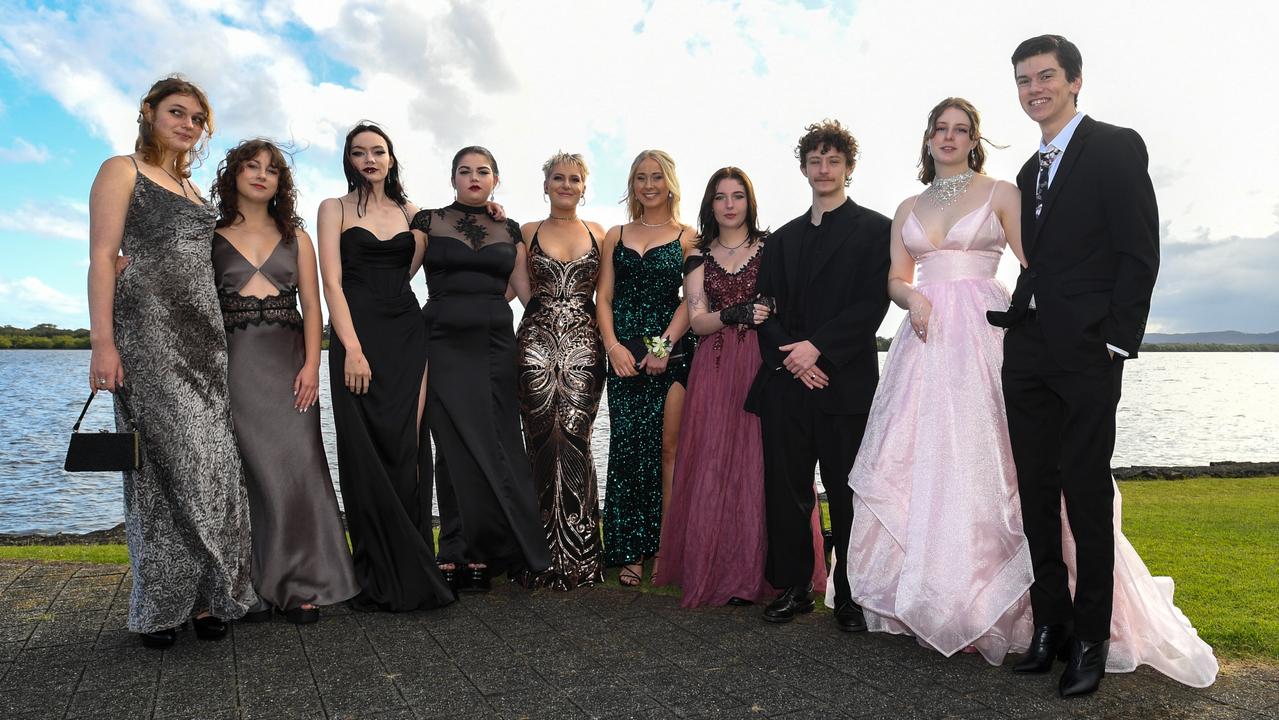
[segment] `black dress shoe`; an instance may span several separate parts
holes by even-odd
[[[811,586],[806,587],[793,587],[788,589],[766,607],[764,611],[764,618],[767,622],[776,623],[787,623],[794,619],[795,615],[811,612],[814,608]]]
[[[318,607],[305,608],[301,607],[297,607],[285,611],[286,620],[293,624],[311,624],[317,622],[320,618],[320,611]]]
[[[458,571],[460,575],[466,578],[466,583],[457,589],[462,591],[476,593],[485,593],[490,591],[491,585],[487,567],[468,567],[463,570]]]
[[[727,600],[727,605],[731,606],[740,607],[750,606],[754,604],[753,601],[736,596],[732,596]]]
[[[145,647],[156,649],[166,649],[172,647],[176,641],[176,627],[167,629],[150,632],[137,633],[142,643]]]
[[[1024,656],[1014,665],[1013,670],[1019,673],[1045,673],[1051,670],[1054,659],[1066,660],[1068,656],[1068,637],[1066,625],[1042,625],[1035,627],[1030,646]]]
[[[833,615],[840,630],[847,632],[865,632],[868,628],[862,608],[850,599],[837,605]]]
[[[1065,698],[1086,695],[1095,692],[1098,688],[1105,673],[1105,667],[1108,655],[1109,640],[1097,641],[1085,641],[1077,639],[1070,640],[1070,655],[1059,683],[1059,696]]]
[[[223,638],[227,632],[228,624],[223,620],[211,615],[194,618],[192,622],[197,637],[202,640],[218,640]]]

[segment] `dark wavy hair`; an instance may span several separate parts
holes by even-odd
[[[933,135],[933,130],[940,116],[949,108],[955,108],[967,114],[970,126],[970,137],[978,142],[967,158],[968,167],[976,173],[984,174],[984,165],[986,158],[986,150],[982,143],[1001,149],[1005,147],[991,142],[982,135],[980,128],[980,114],[970,102],[963,98],[949,97],[937,104],[930,112],[921,143],[918,178],[921,183],[929,185],[936,176],[935,162],[929,151],[929,141]]]
[[[395,154],[392,141],[383,129],[372,121],[362,120],[346,134],[343,150],[343,170],[348,186],[348,192],[353,191],[357,192],[357,215],[362,216],[367,206],[367,202],[372,190],[372,185],[353,165],[349,157],[354,137],[364,132],[371,132],[381,137],[385,142],[392,163],[384,182],[384,190],[387,197],[400,206],[407,204],[408,200],[400,179],[400,164]]]
[[[808,125],[805,129],[807,133],[799,139],[795,152],[801,168],[805,168],[806,156],[811,152],[822,153],[832,149],[844,155],[850,172],[850,177],[846,178],[844,183],[846,187],[851,183],[851,172],[855,165],[858,152],[858,143],[852,134],[837,120],[825,119],[820,122]]]
[[[145,117],[148,106],[155,113],[161,101],[173,95],[188,95],[195,98],[200,105],[205,115],[200,141],[186,154],[177,158],[176,169],[180,177],[189,178],[191,174],[190,168],[203,160],[207,153],[209,140],[214,132],[213,112],[207,96],[199,87],[177,74],[173,74],[154,83],[140,102],[137,120],[138,126],[138,135],[135,141],[135,151],[140,152],[145,162],[156,164],[163,157],[164,151],[154,133],[152,122]]]
[[[761,230],[758,225],[756,197],[752,181],[744,171],[734,166],[726,166],[714,172],[708,182],[698,211],[698,229],[699,235],[697,246],[699,250],[708,251],[720,233],[720,227],[714,213],[713,204],[719,182],[724,179],[735,179],[744,185],[747,198],[747,206],[745,223],[747,231],[747,245],[753,245],[767,235],[767,230]]]
[[[280,233],[282,241],[287,244],[292,242],[297,229],[304,227],[304,222],[297,212],[297,192],[288,159],[284,151],[270,140],[259,138],[244,141],[229,150],[218,168],[211,195],[212,201],[218,212],[217,228],[227,227],[244,218],[238,207],[239,195],[236,182],[243,165],[256,157],[264,151],[270,155],[269,166],[278,171],[278,183],[276,193],[268,202],[267,211]]]

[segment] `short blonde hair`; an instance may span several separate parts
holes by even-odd
[[[681,194],[674,160],[669,154],[661,150],[649,149],[640,152],[633,161],[628,175],[626,193],[622,200],[627,204],[628,219],[634,221],[639,220],[642,215],[643,209],[634,191],[634,180],[640,163],[647,159],[652,159],[657,163],[664,177],[670,193],[668,203],[671,213],[672,219],[679,223],[679,210]]]
[[[544,180],[548,180],[551,173],[555,166],[560,164],[578,166],[584,182],[590,173],[583,157],[580,153],[566,153],[562,151],[558,151],[543,164],[542,168],[544,175]]]

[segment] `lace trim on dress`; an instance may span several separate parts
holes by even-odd
[[[260,298],[233,293],[219,292],[219,300],[222,311],[224,328],[228,331],[247,329],[250,325],[273,324],[297,330],[302,330],[302,318],[296,307],[297,299],[297,289],[292,289],[276,295]]]

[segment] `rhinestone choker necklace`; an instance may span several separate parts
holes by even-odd
[[[945,208],[954,203],[965,192],[974,176],[973,170],[969,169],[962,173],[945,178],[939,177],[934,179],[924,193],[934,205],[940,208]]]

